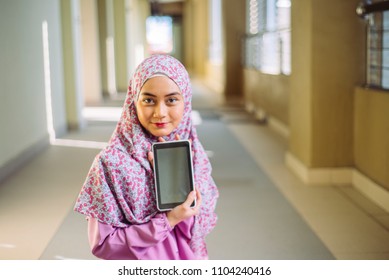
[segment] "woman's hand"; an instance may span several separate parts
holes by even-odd
[[[173,227],[182,221],[186,219],[196,215],[199,214],[202,201],[201,195],[199,190],[195,189],[197,190],[190,192],[185,202],[180,205],[177,206],[167,213],[167,218],[171,227]],[[196,206],[192,208],[191,205],[195,199],[196,197]]]

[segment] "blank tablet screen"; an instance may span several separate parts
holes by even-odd
[[[194,189],[193,184],[191,150],[189,141],[176,141],[172,142],[162,142],[153,144],[154,160],[154,172],[156,185],[157,203],[159,210],[167,210],[171,209],[185,201],[189,193]]]

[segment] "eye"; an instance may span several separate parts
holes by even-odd
[[[145,98],[141,101],[145,104],[148,105],[154,104],[154,100],[151,98]]]
[[[174,98],[168,98],[167,102],[170,104],[173,104],[177,102],[178,100],[179,99],[172,97]]]
[[[181,101],[182,99],[178,96],[171,96],[166,99],[166,104],[169,105],[175,105]]]

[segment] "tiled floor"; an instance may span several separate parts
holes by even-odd
[[[214,177],[220,189],[220,197],[217,209],[219,220],[217,227],[207,238],[210,258],[215,259],[389,259],[389,214],[358,193],[352,186],[306,186],[284,166],[284,157],[287,147],[287,141],[266,126],[260,124],[240,108],[220,107],[218,96],[208,92],[200,83],[194,82],[194,106],[200,113],[203,121],[198,127],[200,138],[211,156]],[[112,120],[104,121],[92,121],[85,131],[70,133],[63,138],[85,142],[69,141],[66,146],[51,146],[27,165],[0,185],[0,259],[87,259],[94,258],[89,252],[86,235],[86,223],[82,216],[72,211],[72,206],[92,161],[102,142],[108,141],[115,124]],[[108,104],[121,106],[121,100]],[[93,145],[86,148],[88,143]]]
[[[388,213],[371,202],[351,186],[347,185],[336,186],[332,185],[308,186],[301,183],[284,165],[283,155],[286,150],[286,142],[265,127],[254,127],[250,125],[235,125],[230,126],[242,143],[278,188],[337,259],[389,259],[389,234]],[[248,139],[259,139],[254,142]]]

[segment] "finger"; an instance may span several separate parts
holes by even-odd
[[[187,198],[182,205],[183,205],[189,208],[192,204],[196,197],[196,195],[195,191],[191,191],[193,192],[190,192]]]
[[[179,141],[181,139],[179,134],[176,134],[175,137],[176,140]]]
[[[199,208],[202,202],[202,198],[200,190],[197,188],[196,189],[196,208]]]
[[[196,196],[197,200],[201,201],[202,199],[201,193],[199,189],[197,187],[196,189]]]
[[[162,137],[158,137],[158,141],[161,142],[166,142],[164,138]]]

